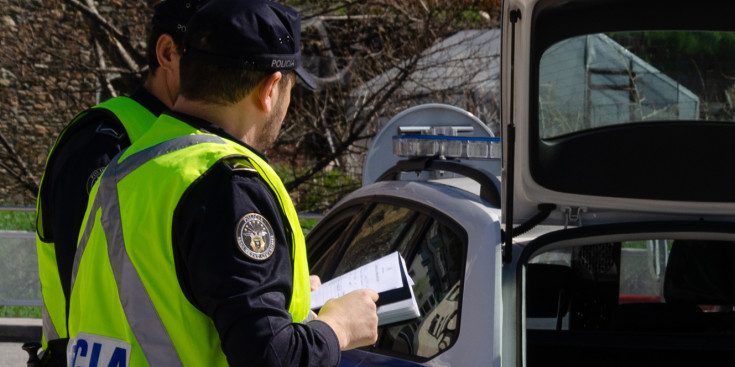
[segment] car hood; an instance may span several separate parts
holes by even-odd
[[[683,82],[682,75],[660,66],[647,54],[626,48],[620,40],[631,30],[649,30],[663,34],[675,29],[704,30],[725,33],[735,30],[735,23],[728,19],[734,11],[709,12],[706,4],[676,1],[608,0],[505,0],[503,4],[505,17],[502,21],[502,82],[503,192],[504,222],[523,223],[539,213],[541,204],[554,208],[546,220],[548,224],[565,224],[575,220],[585,224],[664,219],[707,219],[732,220],[735,212],[735,124],[732,117],[702,118],[715,105],[700,86]],[[623,100],[624,107],[608,113],[601,105],[617,98]],[[580,122],[584,128],[566,128]]]

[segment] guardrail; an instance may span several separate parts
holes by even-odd
[[[42,306],[42,300],[38,270],[35,237],[35,231],[0,230],[0,306]],[[41,340],[41,319],[24,318],[0,318],[0,342],[21,342]],[[36,207],[8,206],[0,206],[0,212],[34,212]],[[301,213],[299,219],[321,219],[323,214]]]
[[[41,306],[42,304],[35,240],[35,233],[31,231],[7,230],[0,229],[0,305],[7,306]],[[36,208],[28,206],[0,206],[0,212],[34,212]]]
[[[42,301],[38,271],[35,238],[35,232],[14,230],[0,229],[0,306],[42,306]],[[0,322],[0,342],[5,343],[1,352],[5,354],[0,360],[10,358],[9,353],[20,355],[26,355],[20,348],[20,343],[31,341],[39,341],[41,337],[41,326],[42,322],[40,318],[16,317],[1,317]],[[0,206],[0,212],[34,212],[36,207],[24,206]],[[12,364],[1,364],[3,366]]]
[[[36,207],[26,206],[4,206],[0,205],[0,212],[4,211],[15,212],[34,212],[36,209]]]
[[[27,231],[16,231],[0,230],[0,271],[0,305],[9,306],[42,306],[42,301],[40,283],[38,273],[38,268],[35,239],[35,232]]]
[[[35,233],[30,231],[4,230],[0,229],[0,306],[41,306],[42,302],[35,239]],[[0,206],[0,212],[34,212],[36,207]],[[299,219],[320,219],[324,215],[309,213],[301,213]]]

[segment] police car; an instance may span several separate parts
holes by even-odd
[[[711,365],[735,358],[735,158],[735,110],[732,105],[735,56],[735,4],[716,1],[691,2],[651,0],[505,0],[502,8],[502,142],[472,115],[451,106],[431,104],[414,107],[394,117],[374,139],[366,160],[362,188],[341,200],[306,237],[312,271],[326,280],[397,249],[405,258],[422,314],[419,318],[381,327],[376,345],[342,353],[342,366],[534,366]]]

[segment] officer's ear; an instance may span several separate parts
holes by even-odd
[[[259,92],[258,96],[261,107],[266,114],[270,113],[275,106],[278,96],[278,85],[284,75],[278,71],[266,76],[259,85]]]
[[[180,55],[179,51],[171,35],[164,33],[158,39],[156,45],[156,56],[161,69],[168,73],[178,75],[178,70]]]

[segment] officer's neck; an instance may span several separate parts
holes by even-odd
[[[173,88],[169,82],[167,73],[159,67],[156,71],[150,72],[143,84],[145,89],[159,100],[166,105],[167,108],[171,109],[177,97],[177,91]]]
[[[262,126],[266,120],[266,115],[260,110],[256,106],[252,99],[246,97],[237,103],[225,105],[208,103],[201,101],[192,100],[188,99],[183,96],[179,96],[172,110],[180,112],[206,120],[218,126],[241,141],[258,149],[263,149],[257,146],[259,139],[258,134],[262,133]]]

